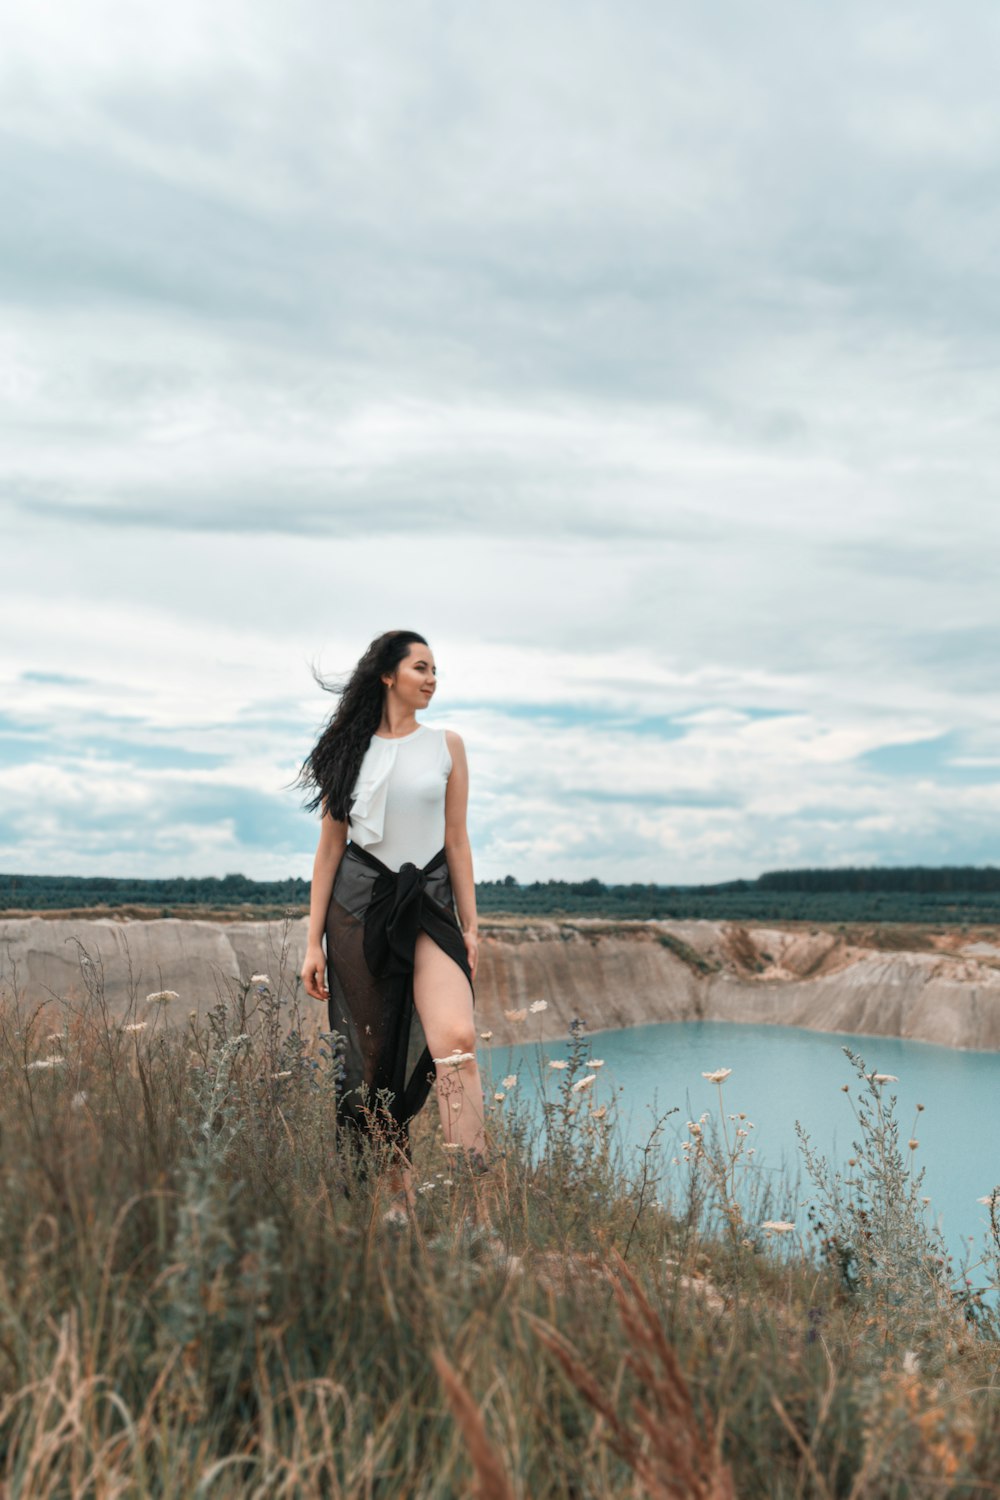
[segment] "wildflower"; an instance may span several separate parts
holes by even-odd
[[[606,1114],[608,1106],[602,1105],[598,1108],[590,1110],[592,1115],[595,1119],[602,1119]]]
[[[39,1059],[27,1064],[28,1071],[44,1070],[48,1070],[64,1064],[66,1060],[61,1056],[49,1056],[43,1059]]]
[[[122,1025],[122,1031],[128,1033],[136,1033],[146,1028],[148,1023],[143,1021]]]
[[[273,1080],[278,1080],[291,1077],[292,1075],[292,1070],[283,1070],[273,1073],[271,1076]]]
[[[588,1074],[572,1084],[571,1090],[575,1092],[583,1091],[588,1088],[595,1082],[596,1074]]]
[[[508,1075],[501,1080],[503,1088],[513,1088],[517,1082],[517,1075]]]
[[[990,1195],[983,1197],[979,1197],[977,1200],[978,1203],[991,1207],[996,1199],[999,1191],[995,1188]]]
[[[486,1040],[490,1040],[493,1035],[493,1030],[488,1030],[480,1033],[481,1039]]]
[[[764,1221],[761,1227],[764,1229],[773,1233],[785,1233],[794,1232],[796,1226],[793,1222],[783,1221]]]
[[[847,1093],[849,1092],[849,1088],[847,1084],[843,1084],[845,1085],[841,1085],[841,1091]]]
[[[874,1073],[870,1075],[872,1081],[881,1084],[892,1082],[899,1081],[898,1076],[885,1073]]]
[[[925,1205],[931,1203],[931,1198],[928,1196],[923,1196],[920,1201]]]
[[[269,987],[271,986],[272,982],[270,978],[267,974],[261,973],[251,975],[249,983]]]
[[[705,1111],[699,1118],[699,1123],[704,1124],[709,1120],[710,1116],[709,1112]]]
[[[75,1109],[80,1109],[86,1104],[88,1096],[86,1091],[82,1090],[75,1092],[71,1100],[71,1107]]]
[[[533,1013],[537,1013],[547,1009],[547,1001],[543,1000],[538,1000],[531,1003],[528,1009]]]
[[[910,1138],[908,1142],[908,1146],[911,1151],[917,1150],[919,1144],[918,1140],[914,1138]]]
[[[499,1102],[503,1101],[506,1095],[502,1092],[498,1091],[494,1093],[494,1099]]]
[[[451,1107],[452,1111],[456,1112],[460,1111],[462,1106],[462,1102],[459,1098],[451,1102]]]
[[[461,1052],[457,1047],[452,1053],[445,1057],[432,1059],[437,1064],[450,1064],[457,1065],[467,1061],[475,1060],[475,1053],[471,1052]]]
[[[180,998],[178,993],[170,990],[162,990],[164,991],[152,992],[146,996],[146,1004],[167,1004]]]
[[[732,1072],[732,1068],[720,1068],[710,1072],[703,1072],[702,1076],[711,1082],[721,1084]]]
[[[441,1178],[442,1185],[453,1185],[455,1179],[447,1178]]]
[[[520,1022],[526,1019],[528,1012],[526,1008],[516,1010],[504,1011],[505,1018],[513,1022]]]
[[[50,1044],[61,1044],[63,1040],[63,1034],[60,1032],[50,1033],[46,1038],[46,1041]]]
[[[748,1136],[748,1132],[742,1128],[738,1128],[736,1132],[736,1138],[743,1138]]]
[[[590,1061],[590,1066],[593,1068],[598,1068],[603,1067],[605,1063],[604,1059],[592,1059]]]
[[[457,1151],[461,1149],[461,1143],[457,1142],[442,1142],[442,1149],[448,1151]]]
[[[568,1067],[568,1061],[564,1059],[550,1059],[548,1063],[549,1068],[552,1069],[562,1070]]]

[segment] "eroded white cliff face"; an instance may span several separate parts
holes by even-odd
[[[493,1031],[492,1044],[565,1037],[572,1017],[580,1016],[590,1032],[654,1022],[699,1019],[794,1025],[821,1030],[897,1036],[962,1048],[1000,1049],[1000,947],[986,941],[964,943],[957,932],[930,941],[914,928],[914,951],[859,946],[830,930],[800,926],[785,929],[716,922],[617,923],[598,921],[545,922],[506,919],[482,923],[480,965],[475,982],[477,1029]],[[8,995],[16,985],[25,1002],[84,998],[88,984],[101,984],[114,1011],[126,1007],[131,990],[142,1003],[147,992],[167,988],[178,992],[176,1017],[207,1009],[236,982],[260,971],[293,986],[304,956],[307,923],[177,920],[130,920],[31,917],[0,919],[0,984]],[[545,999],[546,1009],[512,1023],[506,1013]],[[304,996],[303,1008],[325,1027],[325,1006]]]

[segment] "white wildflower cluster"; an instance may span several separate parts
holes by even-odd
[[[726,1080],[732,1073],[732,1068],[719,1068],[709,1072],[703,1072],[702,1076],[709,1081],[713,1083],[720,1084]]]
[[[450,1054],[445,1057],[432,1059],[435,1064],[448,1064],[456,1067],[468,1061],[475,1061],[475,1052],[463,1052],[457,1046]]]
[[[493,1036],[493,1030],[487,1030],[480,1033],[481,1039],[489,1041]]]
[[[526,1020],[528,1012],[527,1008],[513,1010],[504,1010],[505,1017],[512,1022],[521,1022]]]
[[[591,1087],[596,1079],[597,1074],[591,1073],[575,1081],[571,1086],[571,1092],[581,1092]]]
[[[687,1121],[685,1127],[689,1136],[681,1142],[681,1149],[684,1154],[684,1160],[687,1165],[706,1154],[703,1125],[708,1118],[707,1112],[697,1121]],[[673,1158],[674,1164],[679,1164],[678,1158]]]
[[[565,1070],[568,1066],[568,1060],[562,1059],[549,1059],[548,1064],[548,1068],[555,1070]]]
[[[512,1088],[516,1085],[518,1080],[516,1074],[512,1074],[504,1077],[501,1081],[502,1086],[506,1089]]]
[[[773,1234],[782,1234],[794,1232],[796,1227],[794,1222],[769,1220],[762,1223],[761,1228]]]
[[[531,1013],[538,1013],[547,1009],[547,1001],[543,1000],[538,1000],[531,1003],[528,1008]]]
[[[163,990],[150,993],[146,997],[146,1005],[167,1005],[180,998],[179,994],[171,990]]]
[[[35,1060],[27,1064],[27,1071],[36,1071],[49,1070],[64,1065],[65,1061],[64,1057],[58,1055],[55,1055]]]
[[[269,988],[273,985],[270,977],[265,973],[252,974],[248,983],[263,988]]]
[[[125,1033],[137,1033],[146,1029],[149,1024],[145,1021],[124,1024],[121,1029]]]

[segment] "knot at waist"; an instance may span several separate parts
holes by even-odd
[[[383,867],[374,881],[371,898],[365,920],[363,942],[365,958],[371,972],[378,977],[405,975],[413,969],[416,938],[421,928],[428,871],[406,861],[396,872]]]

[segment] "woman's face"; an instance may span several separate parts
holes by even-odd
[[[427,705],[436,689],[436,666],[433,653],[429,647],[418,642],[410,644],[407,657],[400,662],[395,674],[395,686],[393,690],[398,704],[407,708],[418,709]]]

